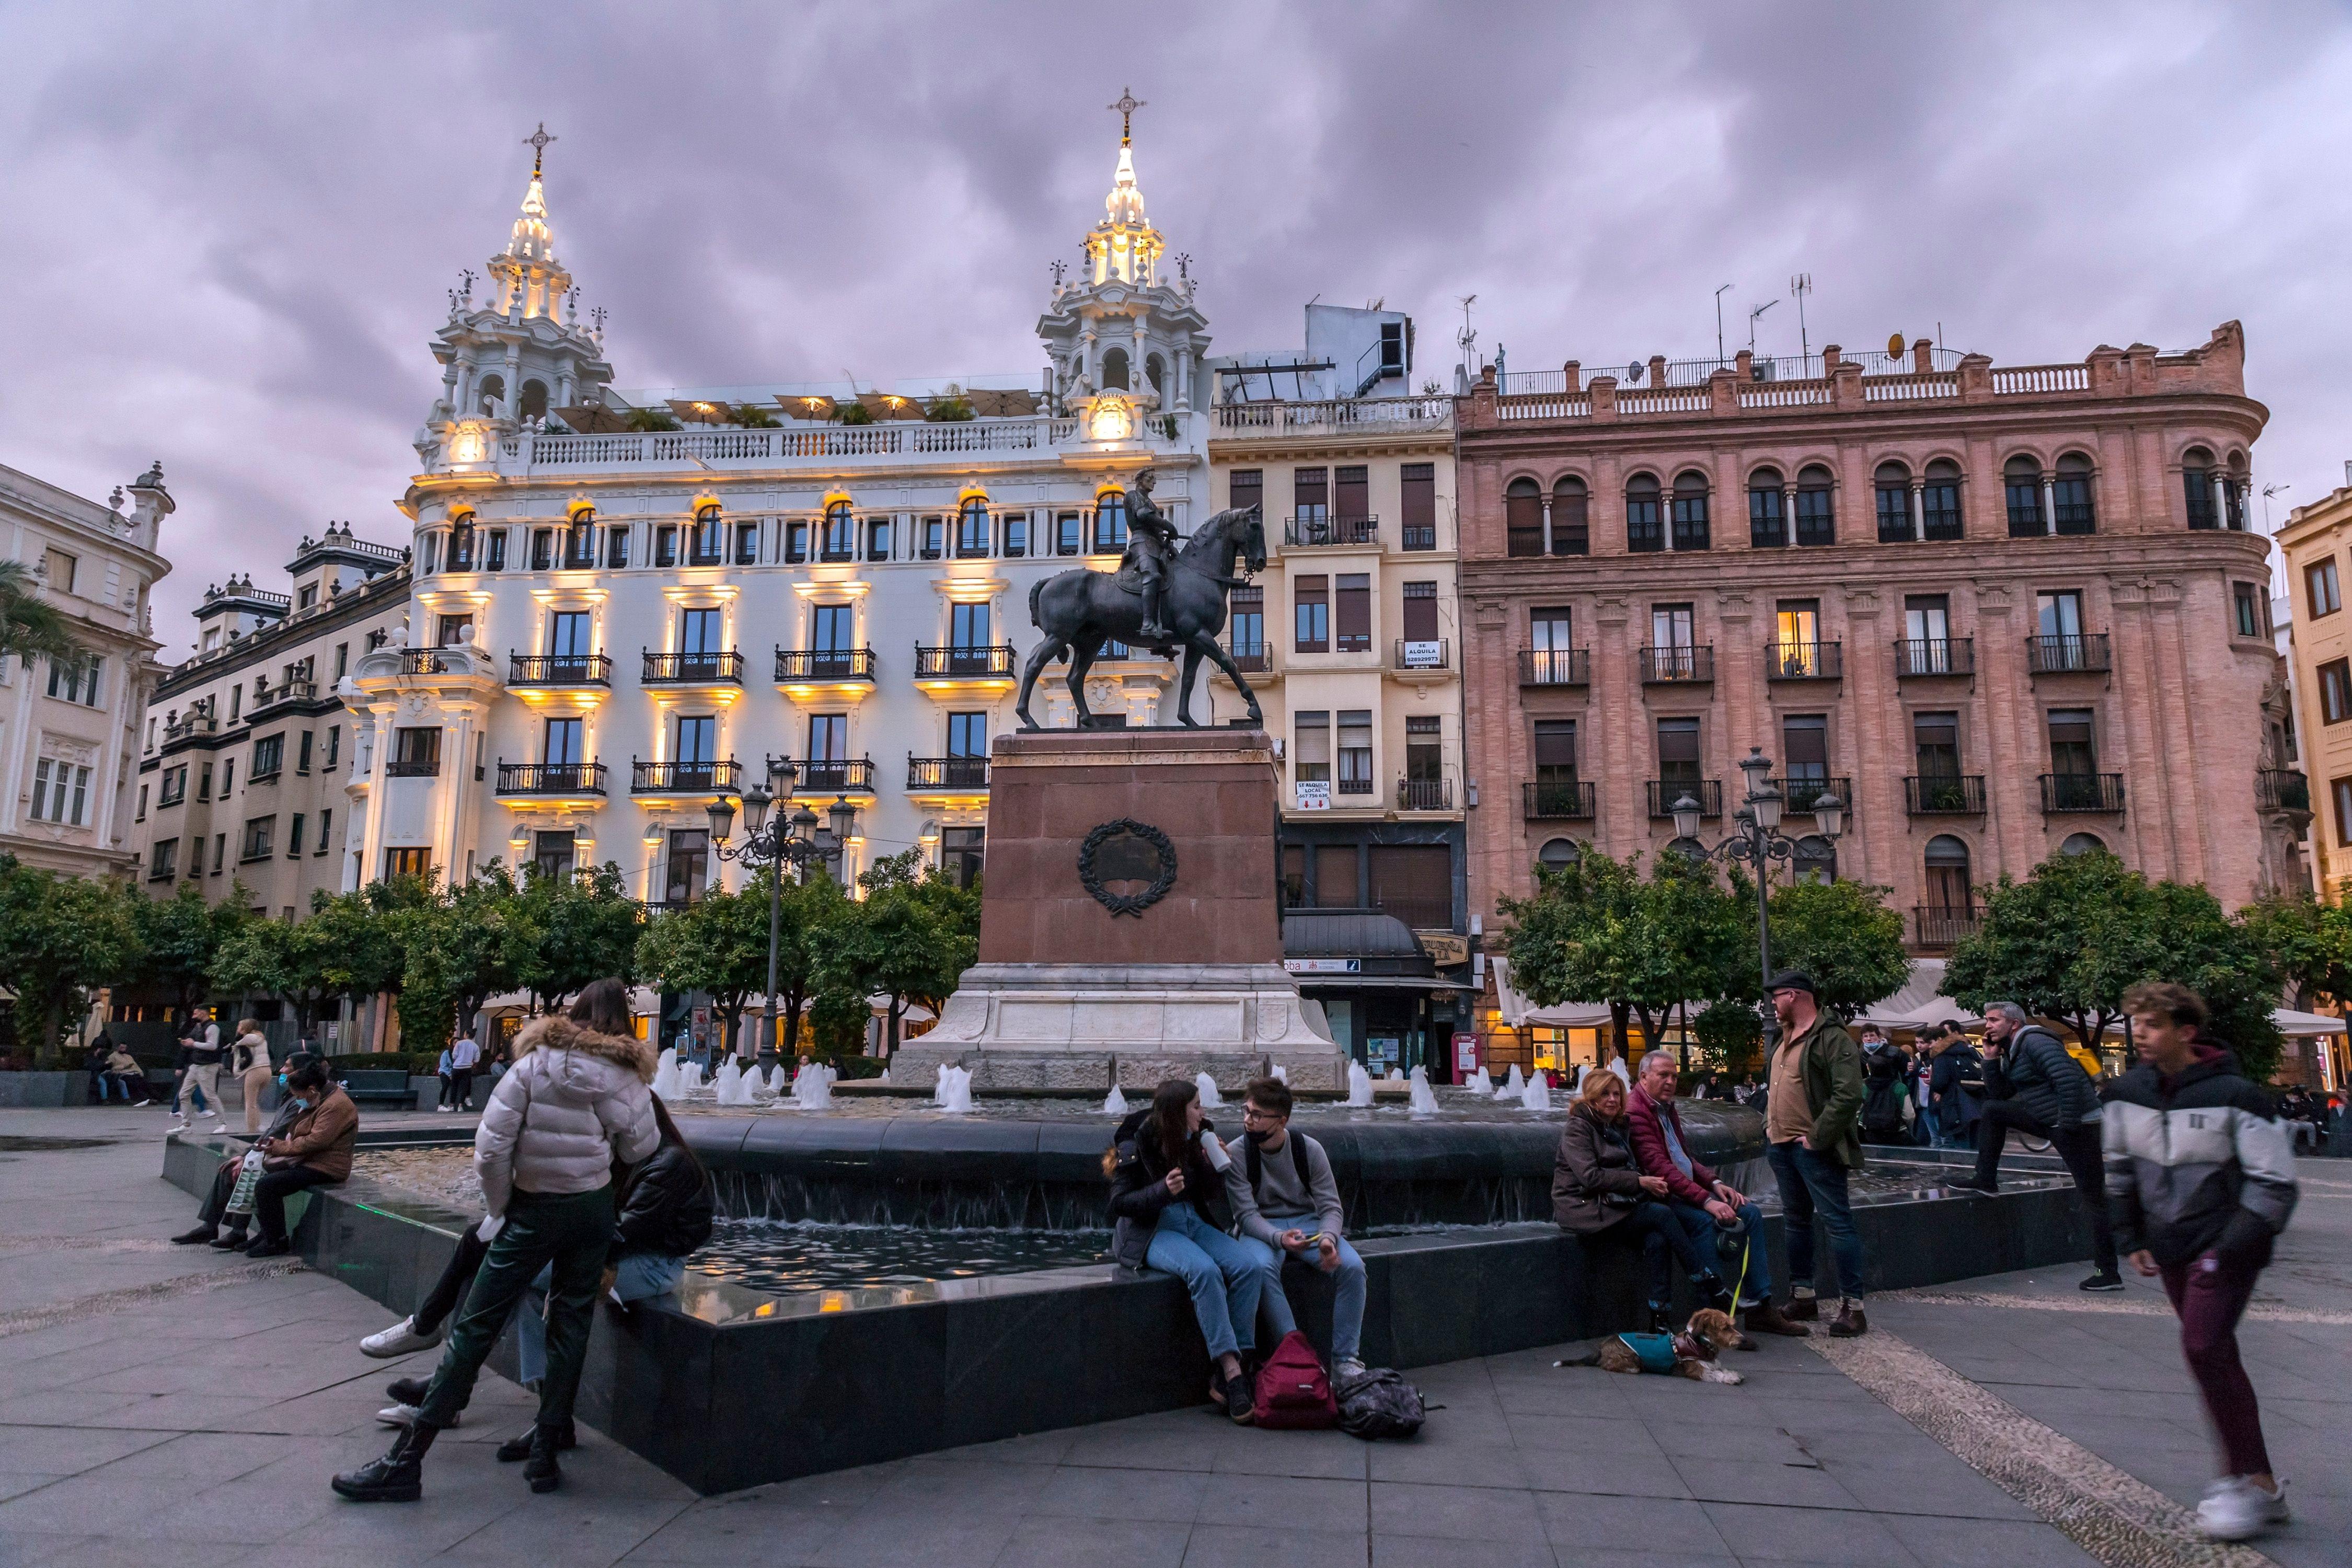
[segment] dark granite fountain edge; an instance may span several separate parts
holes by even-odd
[[[1208,1363],[1179,1282],[1098,1267],[959,1283],[938,1299],[826,1310],[814,1299],[772,1298],[713,1280],[624,1315],[601,1310],[580,1394],[579,1417],[704,1494],[985,1441],[1200,1404]],[[1586,1338],[1633,1325],[1640,1308],[1635,1259],[1612,1248],[1591,1249],[1543,1225],[1364,1241],[1369,1289],[1363,1351],[1372,1363],[1409,1368]],[[1923,1286],[2086,1258],[2088,1227],[2071,1189],[2057,1185],[1986,1200],[1946,1197],[1858,1208],[1872,1291]],[[419,1204],[361,1179],[317,1193],[295,1235],[304,1260],[395,1312],[408,1311],[446,1262],[468,1215]],[[193,1193],[207,1183],[225,1144],[173,1139],[166,1143],[164,1176]],[[1330,1286],[1324,1277],[1294,1264],[1287,1276],[1303,1326],[1328,1349]],[[1767,1221],[1776,1268],[1786,1263],[1779,1219]],[[490,1364],[512,1376],[510,1336]]]

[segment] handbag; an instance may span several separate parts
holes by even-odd
[[[225,1209],[226,1215],[249,1215],[253,1213],[255,1191],[263,1170],[264,1159],[259,1148],[250,1150],[243,1156],[237,1178]]]

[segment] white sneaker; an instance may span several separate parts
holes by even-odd
[[[414,1426],[421,1417],[421,1407],[404,1404],[395,1404],[379,1411],[376,1417],[381,1424],[391,1426]],[[462,1413],[452,1415],[446,1426],[453,1428],[462,1424]]]
[[[392,1327],[362,1339],[360,1347],[362,1353],[374,1358],[388,1359],[436,1347],[441,1343],[446,1332],[446,1323],[428,1333],[419,1333],[413,1327],[413,1316],[402,1320]]]
[[[166,1132],[167,1137],[178,1133],[189,1131],[189,1122],[184,1118],[176,1118],[167,1126]]]
[[[226,1134],[228,1130],[224,1123],[216,1121],[207,1131],[211,1134]]]
[[[1363,1375],[1367,1370],[1364,1363],[1360,1358],[1351,1357],[1337,1359],[1332,1369],[1333,1378],[1356,1377]]]
[[[2232,1542],[2251,1539],[2271,1526],[2286,1523],[2288,1516],[2282,1482],[2276,1493],[2264,1492],[2244,1479],[2232,1477],[2215,1481],[2196,1510],[2199,1528],[2208,1538]]]

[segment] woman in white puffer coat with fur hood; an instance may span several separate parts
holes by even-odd
[[[452,1424],[470,1395],[478,1371],[517,1303],[543,1267],[550,1269],[546,1318],[547,1368],[523,1473],[534,1490],[550,1490],[561,1482],[555,1453],[572,1446],[572,1406],[593,1318],[593,1304],[614,1226],[614,1165],[637,1163],[652,1154],[661,1140],[649,1089],[656,1064],[652,1047],[635,1037],[625,983],[609,978],[588,985],[566,1016],[541,1019],[517,1037],[515,1066],[499,1082],[477,1130],[475,1162],[489,1215],[483,1226],[490,1243],[413,1425],[405,1427],[386,1457],[334,1479],[334,1490],[359,1500],[401,1500],[419,1496],[422,1456],[439,1428]]]

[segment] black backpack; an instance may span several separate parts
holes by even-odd
[[[1339,1405],[1338,1428],[1368,1441],[1382,1438],[1404,1438],[1415,1436],[1426,1418],[1427,1407],[1419,1390],[1394,1370],[1379,1368],[1333,1379],[1333,1393]]]

